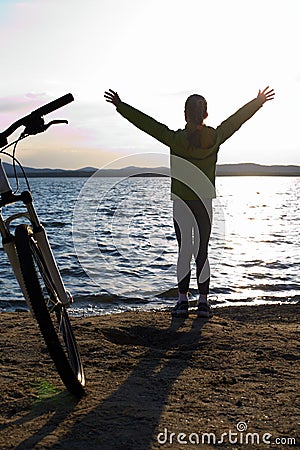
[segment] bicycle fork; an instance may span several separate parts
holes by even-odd
[[[1,196],[0,205],[0,232],[2,236],[3,247],[8,257],[16,277],[29,308],[31,309],[26,288],[21,271],[18,257],[14,241],[14,237],[11,233],[9,227],[11,222],[16,219],[22,217],[26,217],[31,223],[33,231],[33,235],[44,258],[46,266],[56,291],[58,298],[65,307],[69,307],[72,300],[71,294],[66,291],[58,268],[47,237],[45,229],[39,220],[34,207],[32,197],[30,191],[25,191],[18,195],[13,194],[1,161],[0,159],[0,192]],[[5,220],[2,216],[1,212],[1,208],[21,200],[26,207],[27,212],[18,213],[12,215]]]

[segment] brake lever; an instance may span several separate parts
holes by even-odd
[[[68,121],[67,120],[63,120],[55,119],[57,120],[53,120],[49,122],[50,123],[44,125],[44,131],[50,127],[52,125],[59,124],[61,123],[68,124]]]
[[[36,116],[31,118],[31,119],[26,126],[23,133],[25,136],[25,134],[29,135],[33,135],[44,132],[45,131],[52,125],[61,123],[68,124],[68,120],[53,120],[46,124],[45,123],[43,118],[38,116]]]

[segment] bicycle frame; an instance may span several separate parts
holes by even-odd
[[[10,230],[10,226],[13,221],[20,218],[26,218],[31,223],[34,237],[43,256],[46,264],[47,269],[56,287],[58,300],[66,307],[70,306],[70,296],[65,288],[50,246],[44,227],[39,220],[34,207],[32,197],[30,191],[25,191],[18,195],[13,194],[7,175],[0,159],[0,192],[1,196],[0,205],[0,233],[2,237],[3,248],[7,254],[17,280],[30,310],[31,310],[27,292],[21,272],[19,261],[14,242],[14,237]],[[8,205],[21,201],[27,209],[23,212],[11,215],[5,220],[2,215],[2,208]]]

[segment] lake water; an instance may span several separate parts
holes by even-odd
[[[72,292],[75,302],[72,308],[74,314],[99,314],[140,308],[145,309],[160,308],[173,305],[176,298],[176,276],[177,246],[172,219],[172,203],[170,199],[170,179],[166,178],[33,178],[29,180],[35,203],[41,222],[45,225],[51,244],[67,288]],[[218,198],[214,200],[214,221],[209,253],[211,269],[211,301],[213,305],[252,304],[300,301],[299,276],[299,210],[300,177],[217,177]],[[0,255],[0,310],[10,310],[25,305],[5,254],[1,246]],[[195,301],[197,297],[195,274],[193,270],[190,299]],[[9,206],[9,213],[17,212],[19,205]]]

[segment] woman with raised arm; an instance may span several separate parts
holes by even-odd
[[[207,297],[209,292],[210,272],[208,260],[208,245],[211,231],[212,211],[212,200],[215,196],[215,178],[217,157],[220,145],[230,137],[268,101],[272,100],[275,94],[273,89],[266,87],[263,91],[259,90],[257,97],[250,101],[222,123],[215,129],[203,123],[207,116],[207,102],[203,96],[195,94],[187,98],[184,111],[186,124],[185,128],[174,131],[122,101],[116,92],[111,89],[104,94],[106,101],[115,105],[119,113],[137,127],[169,147],[171,155],[171,190],[173,202],[173,215],[175,231],[179,247],[178,261],[177,265],[178,293],[177,303],[171,314],[175,317],[188,317],[188,293],[191,274],[190,264],[193,254],[195,258],[198,289],[199,293],[197,315],[203,318],[207,318],[212,314]]]

